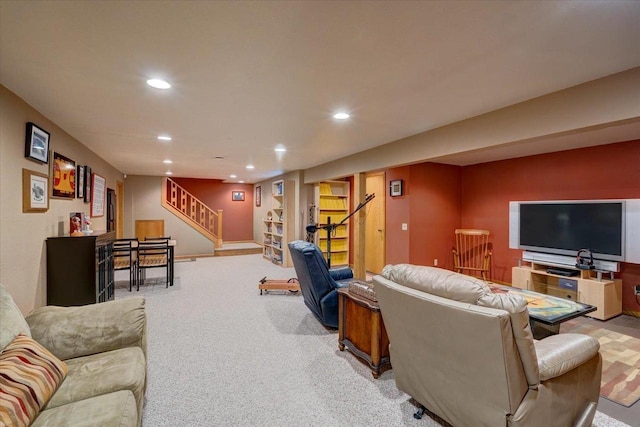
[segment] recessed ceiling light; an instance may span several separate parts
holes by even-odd
[[[166,174],[167,175],[172,175],[172,172],[171,171],[167,171]]]
[[[255,166],[250,164],[246,166],[246,169],[255,169]]]
[[[242,180],[237,181],[240,183],[244,183],[246,181]]]
[[[229,177],[233,179],[237,177],[235,174],[231,174]]]
[[[148,85],[154,88],[161,89],[168,89],[172,86],[166,81],[161,79],[150,79],[146,81]]]
[[[333,115],[334,118],[338,120],[345,120],[349,118],[351,116],[347,113],[343,112],[338,112]]]
[[[287,151],[286,148],[282,147],[277,147],[273,150],[276,152],[285,152]]]
[[[173,163],[172,160],[168,159],[166,159],[162,162],[166,164],[171,164]]]
[[[173,139],[170,136],[166,135],[160,135],[156,138],[159,140],[164,141],[170,141]]]

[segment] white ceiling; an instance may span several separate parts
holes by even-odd
[[[640,66],[640,1],[328,1],[324,2],[124,1],[62,2],[1,0],[0,5],[0,82],[125,174],[163,175],[168,167],[161,162],[169,157],[174,176],[226,179],[232,174],[253,183],[292,170],[305,169],[383,144],[628,69]],[[547,150],[554,141],[534,141],[520,146],[469,153],[443,160],[455,164],[468,164]],[[162,77],[174,85],[169,91],[159,91],[144,84],[151,77]],[[339,109],[351,113],[352,119],[338,123],[331,115]],[[163,144],[155,139],[161,133],[171,134],[173,142]],[[279,157],[272,149],[280,143],[289,150]],[[249,162],[257,167],[252,172],[244,169]],[[581,144],[598,144],[586,138]],[[638,126],[630,126],[637,138]]]

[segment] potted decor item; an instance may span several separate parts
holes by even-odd
[[[83,234],[85,235],[89,235],[93,233],[93,229],[92,231],[90,227],[91,226],[91,222],[88,217],[85,217],[84,220],[84,227],[82,231]]]

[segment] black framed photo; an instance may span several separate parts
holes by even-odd
[[[245,192],[243,191],[232,191],[232,201],[244,201],[245,199]]]
[[[87,165],[85,165],[84,170],[84,202],[86,203],[90,203],[91,201],[91,196],[92,184],[91,180],[92,174],[92,168]]]
[[[403,194],[403,181],[401,180],[393,180],[391,181],[390,182],[390,196],[394,197],[397,196],[402,196]]]
[[[25,157],[43,164],[47,164],[49,156],[49,147],[50,133],[39,127],[35,124],[29,121],[26,126],[25,149]]]
[[[76,165],[74,161],[63,155],[54,151],[52,157],[52,190],[51,197],[63,199],[75,199],[76,195],[76,184],[75,180],[76,176]]]
[[[256,207],[260,207],[261,205],[261,186],[256,186],[255,191],[255,203]]]
[[[85,183],[85,175],[84,177],[85,171],[85,166],[81,165],[77,165],[76,169],[76,198],[83,199],[84,199]]]

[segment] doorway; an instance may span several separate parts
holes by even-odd
[[[385,264],[386,236],[385,228],[386,218],[385,210],[386,206],[385,177],[384,172],[379,173],[368,174],[366,178],[366,194],[375,194],[376,197],[371,201],[367,207],[367,211],[365,225],[365,268],[367,272],[375,274],[380,274]]]
[[[116,234],[117,238],[123,238],[124,210],[124,183],[120,181],[116,181]]]
[[[107,188],[107,193],[106,197],[107,201],[106,215],[107,227],[107,231],[112,232],[116,232],[116,191],[110,188]]]

